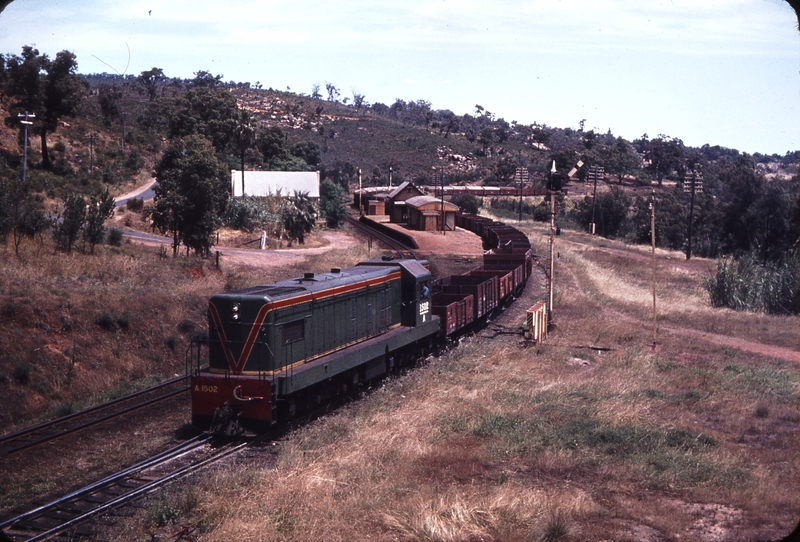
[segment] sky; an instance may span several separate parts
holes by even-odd
[[[158,66],[169,77],[189,78],[202,69],[238,82],[262,83],[263,87],[309,94],[314,84],[334,83],[344,98],[363,93],[368,103],[424,99],[434,108],[474,114],[476,104],[509,122],[577,128],[583,119],[586,128],[634,140],[642,135],[678,137],[691,146],[718,145],[750,153],[780,154],[800,149],[800,39],[795,12],[782,0],[379,0],[230,0],[222,3],[205,0],[14,0],[0,15],[0,53],[20,54],[22,45],[32,45],[52,57],[65,48],[76,54],[80,73],[138,73]]]

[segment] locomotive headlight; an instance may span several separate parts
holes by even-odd
[[[234,303],[232,306],[232,319],[235,321],[239,319],[239,307],[240,309],[239,303]]]
[[[239,315],[236,313],[235,312],[232,316],[232,319],[235,321],[239,319]]]

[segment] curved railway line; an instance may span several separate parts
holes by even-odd
[[[369,237],[376,239],[395,252],[400,259],[418,259],[416,254],[408,247],[402,243],[364,224],[350,216],[346,216],[347,223],[361,233]]]
[[[166,381],[156,385],[99,405],[15,432],[0,436],[0,458],[8,456],[36,446],[88,428],[159,402],[184,394],[188,391],[188,383],[187,376],[181,376]]]

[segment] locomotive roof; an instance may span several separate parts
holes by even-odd
[[[417,267],[422,267],[419,263],[413,260],[399,260],[391,263],[373,261],[360,263],[355,267],[344,269],[333,269],[329,272],[323,273],[307,273],[303,276],[276,282],[271,284],[261,285],[235,291],[217,294],[213,297],[223,296],[228,297],[257,297],[262,298],[266,301],[274,301],[317,292],[385,276],[400,270],[401,263],[406,264],[410,261],[413,269],[417,272]],[[401,266],[407,268],[408,264]],[[425,268],[421,269],[429,273]]]

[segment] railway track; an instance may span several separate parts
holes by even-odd
[[[417,255],[408,247],[402,243],[360,222],[358,219],[348,216],[346,219],[347,223],[363,234],[376,239],[395,252],[400,259],[417,259]]]
[[[188,380],[186,376],[182,376],[163,382],[159,384],[109,402],[15,432],[0,436],[0,458],[5,457],[70,434],[75,433],[117,417],[188,392]]]
[[[65,536],[69,539],[78,538],[95,538],[96,534],[93,524],[86,524],[89,520],[139,498],[195,471],[232,454],[251,444],[251,442],[230,442],[220,445],[215,444],[210,436],[203,434],[58,499],[0,523],[0,529],[10,540],[31,542],[60,536]]]

